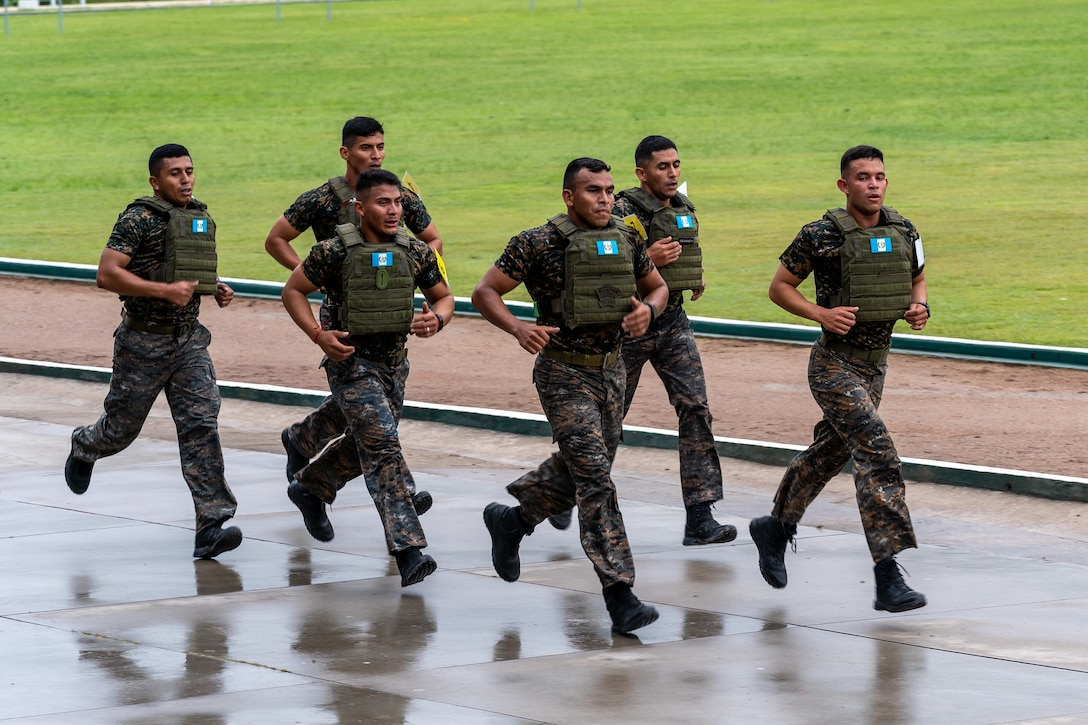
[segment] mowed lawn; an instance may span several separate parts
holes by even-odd
[[[175,141],[189,146],[198,169],[197,196],[210,204],[219,227],[222,276],[281,280],[287,275],[263,251],[263,238],[276,218],[299,193],[344,170],[338,155],[340,127],[351,115],[374,115],[386,125],[387,169],[412,173],[445,241],[454,294],[466,296],[512,235],[562,210],[560,175],[574,156],[597,156],[611,163],[618,188],[634,184],[632,149],[647,133],[667,134],[679,145],[689,191],[698,208],[706,248],[708,292],[688,309],[692,315],[796,323],[765,297],[779,254],[800,227],[843,201],[835,186],[839,155],[849,146],[865,142],[883,148],[891,182],[887,201],[916,223],[923,235],[933,319],[925,334],[1088,348],[1088,273],[1086,265],[1088,138],[1088,4],[1084,0],[900,2],[581,0],[406,0],[334,3],[330,21],[325,3],[281,6],[260,5],[64,13],[62,33],[55,14],[12,14],[0,45],[0,256],[95,263],[116,216],[133,197],[147,192],[146,157],[155,145]]]

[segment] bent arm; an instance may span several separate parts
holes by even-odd
[[[307,296],[317,289],[304,274],[300,265],[295,267],[281,294],[281,300],[286,310],[299,329],[303,330],[311,340],[315,340],[321,329],[315,320],[309,300]]]
[[[442,254],[443,248],[443,244],[435,225],[432,221],[429,225],[416,236],[419,240],[425,242],[433,250],[439,254]]]
[[[472,294],[471,301],[476,310],[487,320],[497,327],[510,334],[516,336],[516,332],[523,323],[516,318],[503,301],[503,296],[517,287],[519,283],[494,266],[491,266],[477,285]]]
[[[147,280],[127,270],[131,257],[113,249],[105,248],[101,255],[96,276],[97,286],[123,296],[156,298],[163,299],[180,307],[188,303],[191,298],[197,284],[196,280],[180,281],[170,283]]]
[[[781,308],[799,317],[817,322],[826,330],[835,334],[844,335],[856,324],[857,307],[845,306],[830,309],[822,307],[808,300],[798,289],[803,280],[792,273],[784,266],[780,264],[772,280],[768,293],[771,300]]]
[[[264,246],[267,253],[288,270],[294,270],[301,261],[298,255],[291,246],[290,242],[297,238],[301,233],[290,224],[282,214],[277,220],[267,235]]]

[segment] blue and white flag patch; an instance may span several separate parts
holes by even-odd
[[[597,252],[598,256],[614,256],[619,254],[618,246],[615,240],[597,240]]]
[[[888,253],[892,252],[892,239],[889,237],[882,237],[878,238],[870,238],[870,244],[872,254],[884,253]]]
[[[374,252],[372,255],[372,267],[393,267],[393,252]]]
[[[678,229],[690,229],[694,228],[693,218],[689,215],[676,215],[676,222]]]
[[[192,233],[202,234],[208,232],[208,220],[204,219],[192,219],[192,224],[191,229]]]

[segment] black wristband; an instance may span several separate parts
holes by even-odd
[[[650,308],[651,314],[651,323],[657,319],[658,313],[656,306],[651,302],[645,302],[644,304]]]
[[[917,301],[911,304],[917,304],[923,306],[927,311],[927,319],[931,317],[931,313],[930,308],[927,302]]]
[[[444,318],[438,313],[434,311],[433,315],[434,314],[438,321],[438,327],[436,332],[440,331],[444,328],[445,322]]]

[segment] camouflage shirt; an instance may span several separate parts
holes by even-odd
[[[326,290],[328,305],[333,309],[339,309],[344,299],[342,272],[347,253],[345,245],[337,235],[314,245],[302,264],[302,271],[311,283]],[[426,290],[444,281],[439,271],[434,251],[424,243],[412,237],[408,257],[416,288]],[[356,349],[356,353],[366,357],[386,357],[404,350],[407,333],[376,333],[351,338],[351,343]],[[339,320],[333,319],[330,325],[331,329],[343,329]]]
[[[636,216],[648,233],[651,227],[653,215],[643,210],[628,199],[617,197],[612,214],[621,220],[632,214]],[[660,311],[658,324],[663,327],[673,316],[677,315],[684,302],[683,290],[674,291],[670,290],[666,309]],[[652,246],[652,242],[658,240],[645,240],[647,245]],[[662,319],[662,316],[668,314],[668,318]]]
[[[838,252],[846,241],[832,221],[826,215],[820,219],[804,226],[779,258],[786,270],[802,280],[815,273],[814,281],[817,303],[825,307],[833,294],[839,293],[841,286],[841,264]],[[858,323],[845,336],[835,336],[858,348],[871,350],[889,347],[895,321]],[[917,260],[917,241],[920,235],[909,220],[903,219],[912,245],[912,277],[916,277],[923,271]],[[882,211],[880,224],[885,224],[886,220]]]
[[[545,225],[522,232],[511,239],[503,253],[495,263],[496,268],[514,280],[524,284],[531,297],[535,300],[559,298],[565,288],[565,250],[568,242],[552,224]],[[541,318],[544,324],[561,328],[560,332],[551,337],[547,347],[557,350],[587,354],[607,353],[620,347],[623,339],[623,331],[619,323],[586,325],[573,329],[563,326],[559,314],[546,312]],[[635,277],[640,280],[655,269],[646,252],[645,247],[627,227],[621,225],[626,241],[632,245]]]
[[[312,227],[315,239],[319,241],[334,237],[341,204],[330,183],[326,182],[322,185],[304,193],[282,214],[292,227],[300,232]],[[414,234],[418,235],[432,223],[432,219],[419,196],[401,185],[403,214],[402,223]]]
[[[105,247],[131,258],[126,270],[146,280],[163,279],[166,256],[167,217],[141,205],[131,205],[119,215]],[[169,325],[193,323],[197,319],[200,305],[200,295],[194,294],[185,306],[179,307],[163,299],[157,298],[120,295],[126,311],[133,317],[152,324]]]

